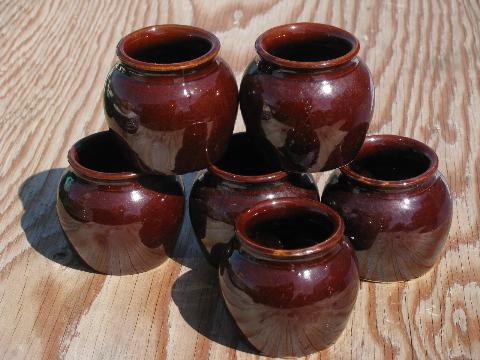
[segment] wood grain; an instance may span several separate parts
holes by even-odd
[[[376,86],[376,108],[370,132],[401,134],[418,138],[435,148],[440,158],[440,167],[450,183],[454,199],[454,218],[448,244],[437,267],[419,280],[391,285],[363,283],[352,317],[344,334],[333,347],[309,358],[370,359],[410,358],[427,359],[480,359],[480,242],[479,238],[480,190],[480,3],[474,0],[346,1],[199,1],[149,1],[141,0],[114,2],[3,0],[0,4],[0,209],[0,358],[9,359],[133,359],[168,358],[254,359],[256,355],[241,339],[219,296],[214,273],[204,261],[195,241],[187,218],[174,257],[154,271],[132,276],[104,276],[86,271],[69,249],[58,223],[55,210],[55,189],[66,162],[66,150],[80,137],[105,128],[101,97],[103,81],[115,59],[115,46],[121,36],[139,27],[157,23],[185,23],[207,28],[215,32],[222,42],[222,56],[228,61],[239,80],[245,67],[254,54],[254,39],[264,30],[278,24],[297,21],[313,21],[331,23],[353,32],[361,40],[361,55],[371,69]],[[315,175],[321,188],[328,174]],[[236,131],[245,127],[239,116]],[[194,175],[184,178],[189,188]]]

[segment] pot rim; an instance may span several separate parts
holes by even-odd
[[[366,176],[360,174],[353,169],[352,165],[355,161],[355,159],[347,165],[340,167],[340,171],[349,177],[363,184],[382,189],[397,189],[406,188],[421,184],[432,177],[438,169],[438,157],[434,150],[422,142],[412,138],[397,135],[385,134],[377,134],[373,135],[367,135],[365,141],[356,157],[358,157],[362,150],[368,147],[374,147],[381,142],[389,144],[398,143],[406,144],[424,155],[429,159],[430,163],[427,170],[414,177],[400,180],[381,180]]]
[[[132,171],[126,172],[103,172],[91,169],[80,164],[78,153],[78,149],[83,146],[86,141],[95,137],[115,136],[110,130],[105,131],[97,132],[82,138],[76,142],[71,147],[68,152],[67,158],[70,165],[75,171],[81,175],[97,180],[117,181],[126,180],[130,180],[138,178],[141,175],[137,172]]]
[[[270,182],[285,179],[288,175],[286,172],[280,171],[275,172],[262,175],[240,175],[229,172],[221,169],[217,166],[213,164],[208,165],[208,170],[225,180],[242,183],[259,183]]]
[[[217,165],[213,163],[208,165],[208,170],[217,176],[225,180],[233,182],[242,183],[262,183],[276,181],[284,179],[288,176],[287,172],[280,170],[274,172],[257,175],[244,175],[238,174],[224,170]],[[246,132],[233,133],[229,141],[231,141],[235,138],[248,137]]]
[[[358,53],[360,49],[360,44],[358,40],[354,35],[343,29],[331,25],[319,23],[307,22],[294,23],[286,24],[271,28],[260,35],[255,42],[255,47],[259,56],[267,61],[283,67],[297,69],[324,69],[337,66],[345,63],[353,59]],[[299,29],[305,32],[312,32],[312,27],[314,32],[332,37],[336,37],[348,42],[352,48],[345,54],[339,57],[331,59],[318,61],[295,61],[282,58],[271,54],[265,47],[266,38],[278,37],[287,32],[291,32]]]
[[[242,247],[251,253],[274,260],[286,260],[303,259],[324,253],[334,248],[344,237],[344,223],[341,217],[335,210],[319,201],[308,199],[295,198],[289,197],[262,201],[240,214],[235,221],[235,231]],[[285,207],[301,210],[302,209],[320,215],[328,217],[335,227],[328,238],[311,246],[293,249],[279,249],[261,245],[248,236],[247,231],[248,223],[256,217],[261,216],[262,220],[274,218]]]
[[[164,24],[162,25],[153,25],[139,29],[123,37],[117,45],[116,53],[121,62],[133,68],[143,70],[157,72],[161,72],[190,69],[206,63],[214,59],[218,54],[220,50],[220,41],[214,34],[206,30],[193,26],[173,24]],[[210,45],[210,49],[202,55],[191,60],[173,63],[152,63],[139,60],[132,57],[127,53],[126,46],[129,42],[134,41],[140,38],[149,38],[153,39],[152,35],[162,36],[162,34],[168,34],[169,31],[179,33],[187,38],[199,38],[208,41]]]

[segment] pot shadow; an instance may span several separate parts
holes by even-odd
[[[182,176],[186,198],[184,222],[177,245],[174,250],[172,258],[173,260],[190,269],[175,281],[171,290],[171,296],[184,320],[195,330],[210,340],[225,346],[248,353],[259,354],[244,338],[227,309],[222,296],[218,281],[218,270],[212,267],[205,258],[197,242],[190,222],[188,201],[191,189],[198,173],[190,173]]]
[[[64,234],[59,222],[56,210],[56,199],[57,187],[65,168],[55,168],[45,171],[43,171],[27,178],[21,185],[18,190],[18,195],[22,203],[24,211],[21,220],[21,226],[25,233],[27,240],[34,250],[50,260],[57,263],[77,270],[94,273],[97,273],[83,261],[70,244]]]
[[[218,282],[217,270],[204,261],[201,266],[189,271],[178,278],[173,285],[171,295],[174,302],[177,306],[184,320],[194,329],[210,340],[225,346],[247,353],[258,355],[258,352],[249,344],[241,333],[227,309],[222,297]]]
[[[189,198],[191,190],[197,176],[198,172],[193,172],[181,176],[184,189],[185,203],[184,217],[181,229],[174,249],[172,253],[168,255],[176,262],[188,268],[193,269],[203,265],[202,263],[207,261],[204,258],[196,239],[191,225],[189,213]]]

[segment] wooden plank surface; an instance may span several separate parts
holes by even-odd
[[[241,339],[220,298],[215,272],[208,267],[195,242],[187,218],[174,258],[153,271],[133,276],[105,276],[85,271],[69,250],[58,223],[55,208],[55,191],[60,175],[67,164],[65,151],[80,137],[105,128],[101,93],[104,79],[115,60],[115,46],[121,36],[137,28],[157,23],[193,24],[214,31],[222,42],[222,56],[230,63],[239,81],[243,70],[254,54],[253,41],[261,32],[274,25],[296,21],[313,21],[331,23],[353,32],[362,43],[361,55],[371,69],[376,86],[376,107],[370,132],[401,134],[418,138],[436,149],[440,159],[440,169],[448,178],[454,197],[454,218],[447,246],[436,269],[418,280],[392,285],[363,283],[353,314],[343,335],[333,347],[310,358],[377,359],[403,358],[436,359],[480,359],[480,257],[479,224],[480,204],[480,3],[474,0],[346,1],[172,1],[63,1],[1,0],[0,9],[0,358],[55,359],[131,359],[172,358],[251,359],[257,355]],[[328,174],[315,175],[321,188]],[[193,176],[185,176],[186,187],[191,186]],[[235,130],[244,129],[240,116]]]

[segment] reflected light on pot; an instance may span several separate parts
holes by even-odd
[[[332,87],[328,81],[326,80],[324,80],[323,82],[322,80],[321,91],[323,94],[330,95],[332,92]]]
[[[132,201],[137,202],[141,200],[142,200],[142,196],[140,192],[136,190],[135,190],[131,192],[131,197]]]

